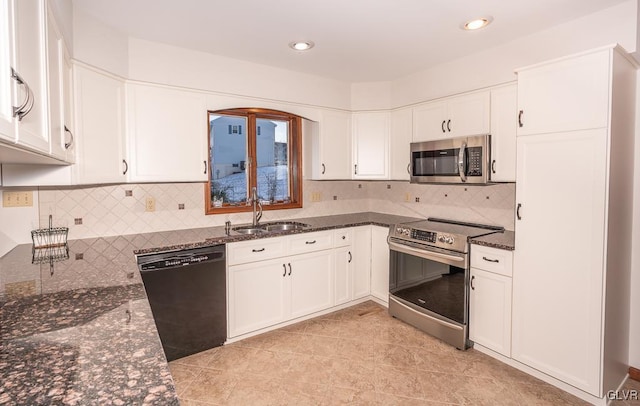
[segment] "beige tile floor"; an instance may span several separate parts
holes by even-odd
[[[373,302],[367,302],[356,306],[171,362],[170,367],[182,405],[363,405],[582,405],[586,402],[474,350],[460,351],[389,316],[384,308]],[[622,406],[623,402],[613,403]]]

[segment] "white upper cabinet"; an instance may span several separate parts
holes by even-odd
[[[320,121],[317,126],[307,126],[304,137],[304,145],[307,164],[305,177],[315,180],[344,180],[351,179],[352,170],[351,161],[351,113],[343,111],[327,110],[321,112]]]
[[[50,11],[48,11],[47,26],[47,48],[49,103],[49,125],[51,145],[50,144],[50,155],[65,161],[67,157],[66,143],[65,118],[65,61],[64,63],[66,51],[63,38],[54,20]]]
[[[395,180],[409,180],[410,150],[410,144],[412,141],[412,128],[413,110],[410,108],[395,110],[391,112],[390,154],[390,179]]]
[[[27,104],[18,115],[17,137],[16,141],[21,146],[46,154],[50,154],[50,143],[48,127],[47,79],[46,42],[46,12],[44,0],[20,0],[13,1],[15,62],[13,67],[19,78],[20,84],[17,91],[19,103],[27,100]]]
[[[451,97],[417,106],[413,110],[413,141],[427,141],[452,137],[485,134],[489,133],[490,127],[490,91],[482,91]]]
[[[77,64],[74,68],[74,77],[76,130],[77,172],[77,183],[123,183],[127,180],[128,163],[125,159],[125,149],[124,140],[125,136],[124,119],[124,82],[118,78]]]
[[[129,180],[134,182],[181,181],[206,181],[209,173],[207,153],[208,149],[206,96],[202,93],[179,90],[163,87],[138,84],[127,84],[128,109],[128,140],[130,173]]]
[[[516,178],[516,144],[517,122],[517,85],[514,84],[503,87],[496,88],[491,90],[491,181],[496,182],[515,182]]]
[[[390,123],[390,114],[387,110],[383,112],[362,112],[354,113],[352,117],[353,129],[353,179],[388,179],[389,165],[389,145]]]
[[[609,83],[610,61],[596,53],[589,53],[578,57],[562,60],[552,64],[531,67],[518,71],[518,135],[526,135],[606,127],[608,123]]]
[[[10,142],[15,142],[15,124],[13,115],[13,111],[15,90],[15,81],[12,77],[13,55],[13,28],[12,11],[13,1],[5,0],[0,3],[0,90],[0,130],[0,139]]]

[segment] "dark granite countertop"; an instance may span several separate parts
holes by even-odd
[[[56,254],[55,262],[43,261],[42,253],[32,251],[31,244],[19,245],[0,259],[0,404],[21,405],[51,404],[90,405],[178,405],[176,393],[137,266],[134,252],[138,254],[214,245],[257,238],[232,232],[227,236],[223,227],[205,228],[68,241],[68,249],[43,254]],[[353,214],[294,219],[310,225],[305,230],[270,234],[266,237],[371,224],[385,226],[399,222],[417,220],[413,218],[366,212]]]
[[[471,243],[479,245],[506,250],[515,250],[515,233],[512,231],[505,230],[507,231],[491,234],[481,237],[474,238],[470,240]]]
[[[201,247],[247,240],[318,231],[365,225],[375,225],[387,227],[396,223],[420,220],[420,218],[409,217],[371,212],[291,219],[291,221],[307,224],[309,226],[302,229],[283,232],[273,232],[253,235],[241,234],[232,230],[229,234],[225,234],[225,227],[221,226],[200,229],[153,233],[158,243],[135,251],[137,255],[166,251],[170,251]],[[247,224],[233,224],[232,228],[242,226]],[[261,223],[271,223],[267,221]]]

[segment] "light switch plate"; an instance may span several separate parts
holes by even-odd
[[[3,207],[33,207],[33,191],[3,191]]]

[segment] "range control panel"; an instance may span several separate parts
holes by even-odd
[[[436,245],[451,245],[455,243],[455,238],[448,234],[440,233],[401,226],[397,226],[395,229],[395,235],[407,239],[428,243]]]

